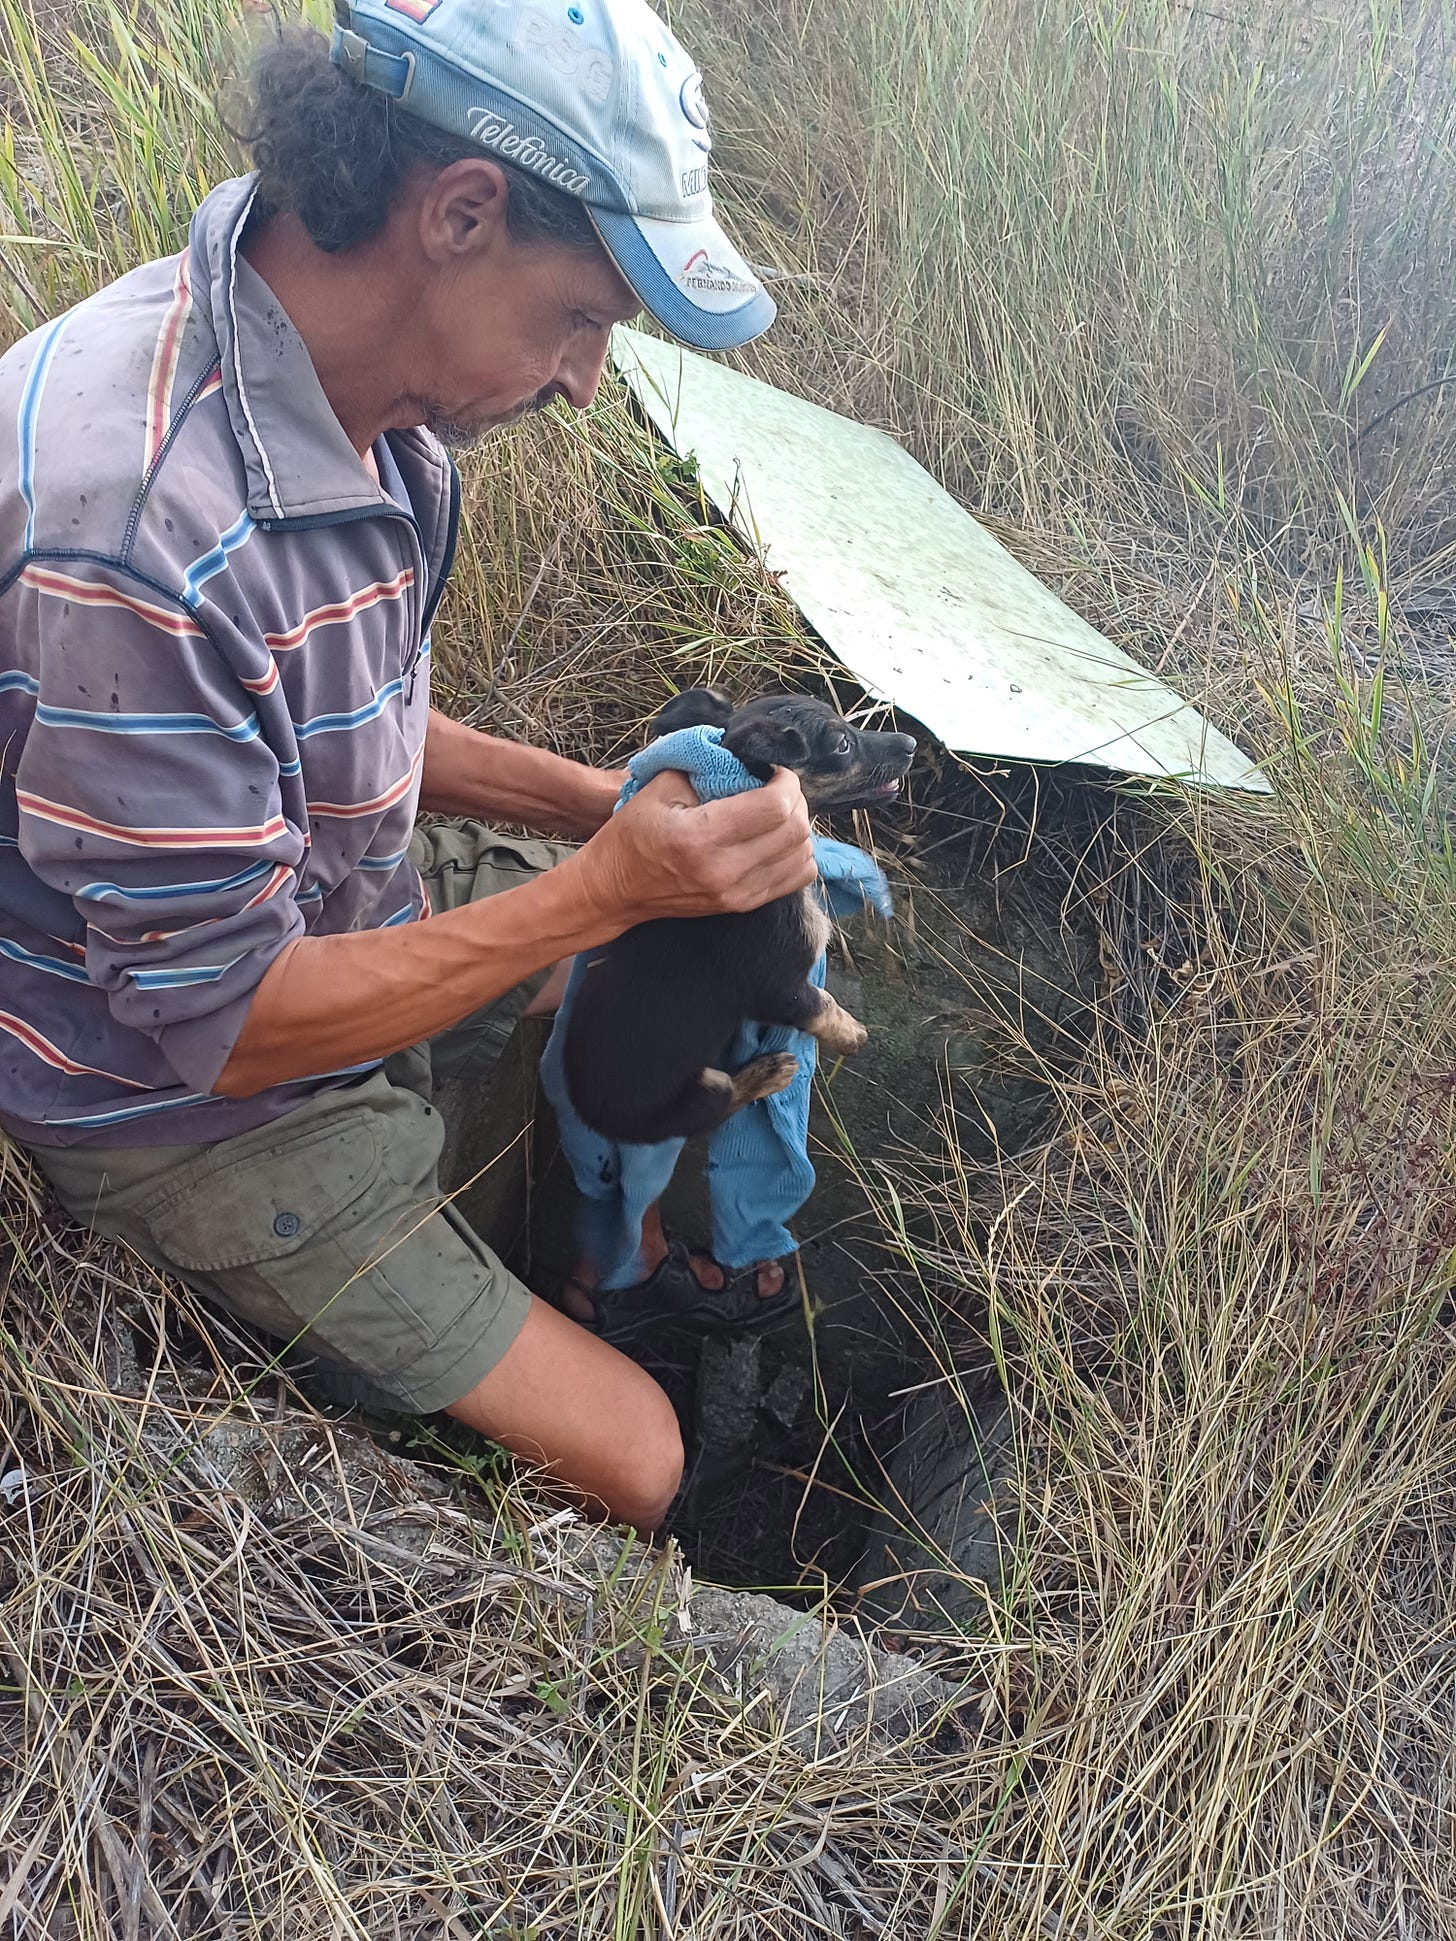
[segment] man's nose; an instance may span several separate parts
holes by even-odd
[[[594,348],[574,348],[564,356],[555,377],[554,387],[576,410],[584,410],[592,403],[598,388],[607,356],[608,340],[604,333]]]

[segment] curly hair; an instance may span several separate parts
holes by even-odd
[[[259,178],[259,202],[264,210],[295,213],[318,248],[337,253],[365,241],[379,229],[407,178],[419,167],[437,171],[458,160],[482,157],[481,147],[404,111],[389,96],[355,81],[330,61],[327,39],[311,29],[290,27],[275,30],[253,59],[239,122],[231,131],[249,150]],[[508,180],[506,222],[510,234],[520,242],[557,242],[589,253],[600,245],[582,203],[494,156]]]

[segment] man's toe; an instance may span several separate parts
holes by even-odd
[[[779,1260],[759,1262],[755,1270],[756,1288],[759,1297],[763,1299],[773,1299],[782,1292],[785,1282],[784,1268]]]

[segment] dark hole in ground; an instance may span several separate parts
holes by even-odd
[[[951,1149],[973,1170],[1024,1147],[1043,1123],[1048,1062],[1069,1069],[1081,1056],[1104,977],[1099,909],[1114,854],[1115,794],[1105,783],[1018,767],[979,774],[956,763],[918,766],[914,806],[877,816],[869,831],[896,889],[896,923],[855,922],[831,957],[830,986],[872,1031],[868,1047],[825,1080],[810,1123],[818,1187],[796,1223],[813,1334],[797,1316],[757,1340],[709,1341],[673,1328],[633,1350],[669,1390],[684,1427],[692,1469],[670,1527],[701,1576],[817,1597],[858,1583],[875,1502],[893,1494],[884,1472],[912,1427],[911,1481],[930,1461],[920,1390],[936,1377],[946,1337],[961,1371],[978,1362],[979,1412],[995,1417],[1000,1404],[977,1333],[973,1277],[942,1257],[908,1263],[879,1216],[902,1222],[911,1247],[932,1237],[916,1196],[943,1190]],[[512,1262],[540,1290],[551,1292],[571,1265],[575,1190],[552,1139],[547,1108],[537,1099],[529,1227],[517,1230]],[[664,1209],[670,1233],[697,1245],[709,1234],[701,1150],[688,1147]],[[468,1197],[463,1210],[497,1233],[505,1203],[523,1196],[497,1168],[495,1219]],[[940,1470],[955,1462],[956,1426],[933,1436]],[[531,1092],[530,1047],[514,1082]],[[865,842],[864,825],[834,831]],[[894,1486],[907,1486],[903,1459]]]

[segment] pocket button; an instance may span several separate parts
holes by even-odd
[[[273,1222],[273,1230],[278,1237],[287,1239],[296,1236],[300,1230],[301,1222],[297,1214],[290,1211],[283,1211],[276,1215]]]

